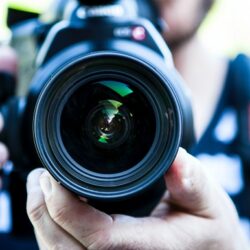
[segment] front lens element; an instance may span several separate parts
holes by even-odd
[[[91,171],[104,174],[118,173],[129,169],[137,164],[145,157],[153,143],[155,135],[156,127],[154,112],[148,99],[143,92],[132,84],[114,80],[101,80],[87,83],[75,90],[66,103],[61,115],[61,134],[63,143],[69,154],[79,165]]]
[[[127,112],[125,112],[123,108],[123,104],[117,101],[113,100],[104,100],[100,101],[99,105],[89,112],[91,116],[86,118],[87,125],[82,127],[82,133],[84,134],[87,126],[87,132],[89,130],[89,138],[100,147],[109,148],[109,149],[114,148],[122,144],[129,135],[131,128],[131,117],[128,117]]]

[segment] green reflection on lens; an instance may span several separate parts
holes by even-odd
[[[104,100],[99,102],[99,103],[102,107],[102,114],[104,115],[103,118],[102,122],[104,122],[100,128],[101,134],[99,139],[97,140],[101,143],[108,144],[110,139],[108,135],[104,133],[108,133],[112,127],[113,125],[114,127],[115,122],[114,120],[117,115],[120,115],[119,108],[123,105],[122,103],[115,100],[113,100],[109,99],[111,100]]]
[[[103,143],[107,144],[108,142],[107,141],[108,137],[107,139],[103,134],[98,141],[102,143]]]
[[[113,100],[107,100],[110,104],[111,102],[111,106],[112,104],[116,109],[120,109],[118,108],[121,107],[123,104],[117,101]]]
[[[132,93],[133,93],[133,89],[132,91],[126,84],[114,81],[102,81],[100,84],[107,87],[111,89],[117,93],[121,96],[124,97]]]
[[[117,101],[113,100],[105,100],[107,101],[102,101],[100,102],[104,107],[103,113],[107,115],[111,119],[113,119],[114,116],[119,113],[119,106],[120,108],[123,104]]]

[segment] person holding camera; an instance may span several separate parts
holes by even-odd
[[[167,191],[162,200],[149,217],[137,218],[121,215],[108,215],[92,207],[86,200],[73,195],[61,186],[45,171],[41,169],[33,171],[29,176],[27,186],[28,194],[27,209],[30,219],[34,226],[41,249],[59,248],[88,249],[217,249],[249,249],[249,245],[241,231],[238,215],[232,202],[223,190],[212,179],[204,170],[203,164],[180,148],[177,158],[165,176]],[[172,50],[176,66],[186,81],[191,91],[193,104],[196,133],[198,141],[202,142],[202,135],[208,133],[208,125],[215,114],[216,105],[222,97],[229,68],[228,60],[214,57],[205,51],[197,39],[196,31],[213,1],[203,0],[177,1],[158,0],[157,3],[168,26],[163,35]],[[195,154],[202,156],[207,149],[200,142],[201,149],[194,149]],[[220,168],[221,161],[213,161],[214,167]],[[207,146],[212,148],[213,144]]]
[[[27,186],[28,193],[27,210],[35,230],[40,249],[139,249],[182,249],[205,250],[209,249],[246,250],[250,248],[242,234],[237,213],[232,202],[223,190],[212,181],[204,171],[203,167],[199,161],[191,156],[181,148],[177,158],[165,177],[166,184],[168,189],[162,200],[149,217],[137,218],[121,215],[108,215],[88,205],[87,201],[72,194],[61,186],[43,169],[34,170],[29,176]]]
[[[223,189],[213,179],[205,169],[204,164],[181,148],[176,159],[164,177],[167,190],[159,203],[148,217],[136,218],[131,216],[107,214],[88,204],[88,200],[71,193],[56,182],[50,174],[44,169],[37,169],[31,172],[28,178],[27,185],[28,198],[27,203],[27,211],[34,228],[40,249],[170,249],[223,249],[234,250],[238,249],[245,250],[249,249],[249,245],[240,225],[239,217],[232,201]],[[155,0],[168,26],[163,35],[173,54],[176,67],[182,75],[190,88],[192,95],[196,136],[199,143],[192,150],[194,154],[202,160],[207,159],[210,152],[207,148],[219,151],[215,153],[226,155],[227,147],[219,147],[215,144],[204,145],[204,141],[208,139],[217,123],[210,125],[215,113],[219,116],[224,114],[220,107],[221,115],[216,110],[216,106],[225,90],[227,74],[230,68],[228,60],[215,58],[206,52],[199,43],[196,36],[197,29],[213,1],[203,0],[190,0],[188,5],[186,1]],[[219,169],[222,162],[215,157],[213,165]],[[216,138],[213,142],[217,143],[223,138]],[[239,191],[236,184],[235,193]],[[205,90],[206,96],[202,95]]]

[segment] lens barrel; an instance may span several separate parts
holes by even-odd
[[[117,52],[97,52],[65,64],[58,73],[49,80],[40,95],[35,109],[33,125],[34,140],[38,154],[43,164],[60,183],[77,194],[94,199],[112,200],[125,198],[137,194],[157,181],[169,167],[174,159],[181,141],[181,112],[179,106],[178,99],[170,81],[148,64],[136,58]]]

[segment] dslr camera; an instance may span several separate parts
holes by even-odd
[[[181,78],[175,70],[170,51],[160,34],[159,18],[153,2],[149,0],[83,1],[70,1],[63,19],[49,25],[44,34],[37,39],[38,49],[36,64],[37,68],[26,97],[12,97],[0,107],[6,124],[0,138],[10,149],[10,157],[17,171],[24,172],[38,166],[45,167],[61,185],[78,195],[86,197],[92,205],[108,213],[122,213],[140,216],[148,215],[161,197],[165,189],[163,175],[171,165],[180,146],[188,148],[193,140],[193,126],[191,106]]]

